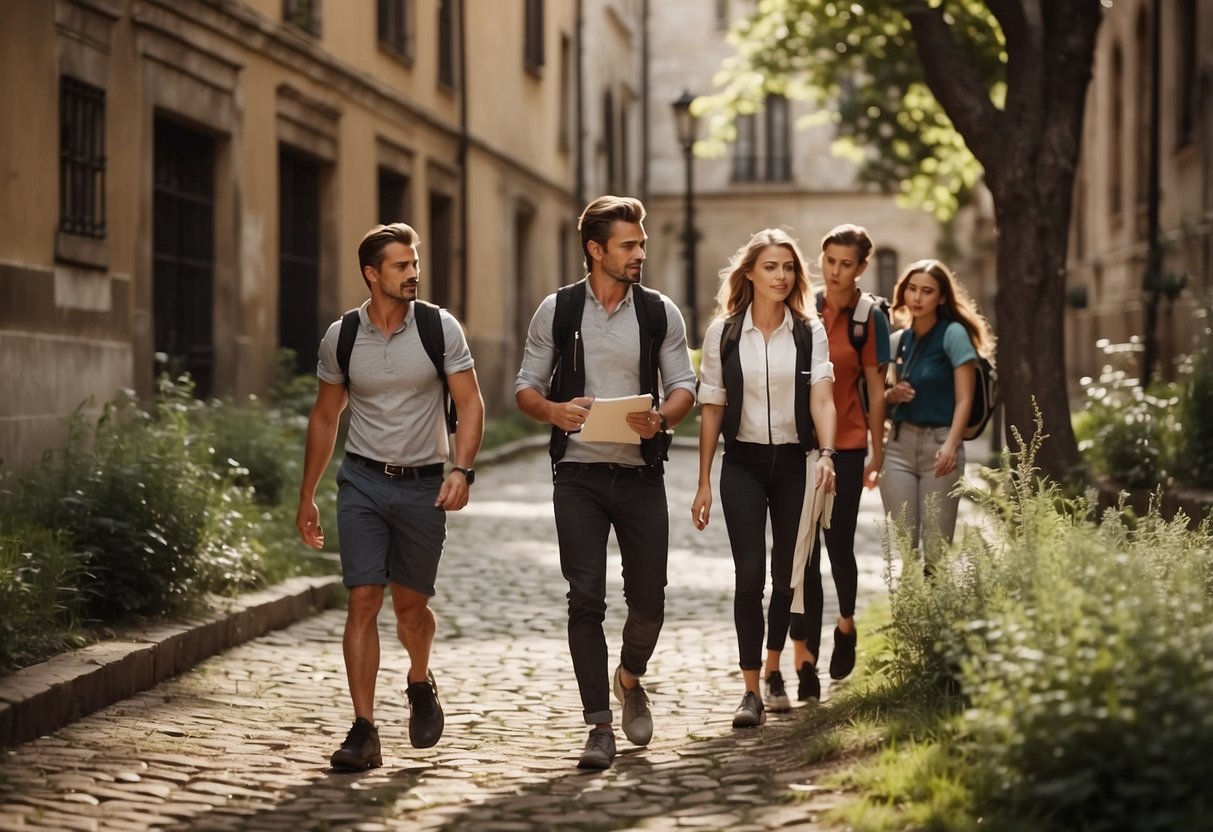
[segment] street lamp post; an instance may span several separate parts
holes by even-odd
[[[698,119],[691,111],[691,105],[695,97],[688,91],[684,90],[680,97],[672,103],[677,137],[682,147],[685,161],[685,214],[684,227],[685,295],[688,312],[688,342],[693,346],[697,346],[700,335],[699,328],[696,271],[696,247],[697,237],[694,225],[693,150],[698,128]]]

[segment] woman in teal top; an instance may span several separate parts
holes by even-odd
[[[992,356],[995,341],[987,322],[950,270],[942,262],[930,259],[912,262],[895,286],[892,311],[895,321],[908,328],[901,334],[894,365],[896,383],[884,392],[893,425],[886,447],[880,483],[884,511],[896,521],[903,516],[914,547],[926,543],[922,522],[933,512],[936,522],[926,529],[950,542],[954,534],[959,497],[950,495],[964,467],[963,436],[974,397],[978,354]]]

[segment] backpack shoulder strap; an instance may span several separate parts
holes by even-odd
[[[349,368],[352,351],[360,322],[360,309],[356,308],[343,313],[336,351],[336,356],[339,367],[344,377],[344,386],[348,391],[350,383]]]
[[[433,304],[420,300],[414,300],[414,314],[419,336],[423,346],[435,369],[439,378],[445,385],[446,375],[444,368],[445,338],[441,319],[440,308]]]
[[[849,338],[854,348],[862,355],[862,349],[866,343],[873,310],[879,304],[879,298],[868,292],[862,292],[851,314],[849,332]]]
[[[564,351],[575,329],[579,328],[585,300],[586,288],[585,280],[574,284],[563,286],[557,292],[552,328],[553,340],[558,356]]]
[[[637,285],[633,289],[634,297],[637,307],[640,343],[640,360],[639,373],[641,390],[652,393],[655,398],[654,407],[660,394],[658,386],[661,347],[666,335],[667,320],[664,302],[659,292]]]

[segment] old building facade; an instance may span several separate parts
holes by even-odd
[[[1201,327],[1194,314],[1213,292],[1213,76],[1213,3],[1208,0],[1117,0],[1106,10],[1099,34],[1086,110],[1082,153],[1073,202],[1068,269],[1067,360],[1072,376],[1097,375],[1106,358],[1095,342],[1124,343],[1146,332],[1147,274],[1149,247],[1151,92],[1154,14],[1156,3],[1159,12],[1158,185],[1158,225],[1162,256],[1158,326],[1158,373],[1173,378],[1175,358],[1191,351]]]
[[[291,350],[290,370],[309,372],[326,325],[366,296],[354,254],[358,239],[377,221],[407,220],[422,234],[422,296],[452,308],[467,328],[491,414],[512,407],[512,383],[529,317],[542,296],[584,273],[576,219],[589,198],[610,192],[639,195],[650,208],[648,281],[685,305],[689,296],[683,250],[684,163],[669,104],[685,90],[706,92],[725,54],[727,25],[754,5],[748,0],[91,0],[6,0],[0,7],[0,371],[10,391],[0,403],[0,465],[20,468],[63,442],[65,418],[88,400],[94,410],[122,387],[150,397],[159,371],[189,371],[201,396],[265,394],[279,376],[281,350]],[[773,101],[723,159],[696,158],[695,343],[711,315],[718,271],[750,233],[770,224],[791,227],[811,257],[823,232],[840,221],[860,222],[871,228],[879,250],[867,285],[887,291],[900,264],[935,252],[940,231],[926,214],[898,209],[889,196],[856,188],[853,169],[829,153],[830,128],[794,129],[804,104]]]
[[[0,408],[0,456],[6,465],[22,466],[63,441],[65,416],[88,398],[97,406],[125,386],[148,396],[159,371],[189,371],[201,395],[262,394],[274,384],[280,348],[294,351],[294,370],[309,371],[326,324],[366,296],[353,252],[362,233],[377,221],[408,220],[422,234],[423,295],[455,310],[467,325],[491,408],[507,407],[522,331],[535,302],[577,263],[578,183],[600,160],[583,157],[581,146],[600,144],[583,115],[580,37],[585,21],[610,15],[629,24],[585,51],[604,67],[639,67],[639,0],[460,2],[456,0],[12,0],[0,7],[0,166],[0,371],[11,389]],[[639,79],[619,76],[609,82],[631,96],[626,106],[635,112]]]

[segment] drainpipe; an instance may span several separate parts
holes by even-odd
[[[576,96],[575,119],[575,163],[574,210],[579,213],[585,202],[585,182],[584,97],[584,51],[583,47],[584,5],[583,0],[577,0],[575,16],[575,76]]]
[[[459,123],[458,164],[460,173],[459,220],[461,243],[459,286],[459,320],[468,327],[469,268],[469,190],[467,161],[469,144],[468,97],[468,81],[466,51],[466,35],[464,13],[464,5],[461,1],[456,8],[457,14],[459,105]]]
[[[650,0],[642,0],[642,24],[641,35],[642,41],[641,60],[642,118],[642,162],[640,187],[641,193],[641,201],[647,205],[649,198],[650,146],[649,106],[650,100]]]

